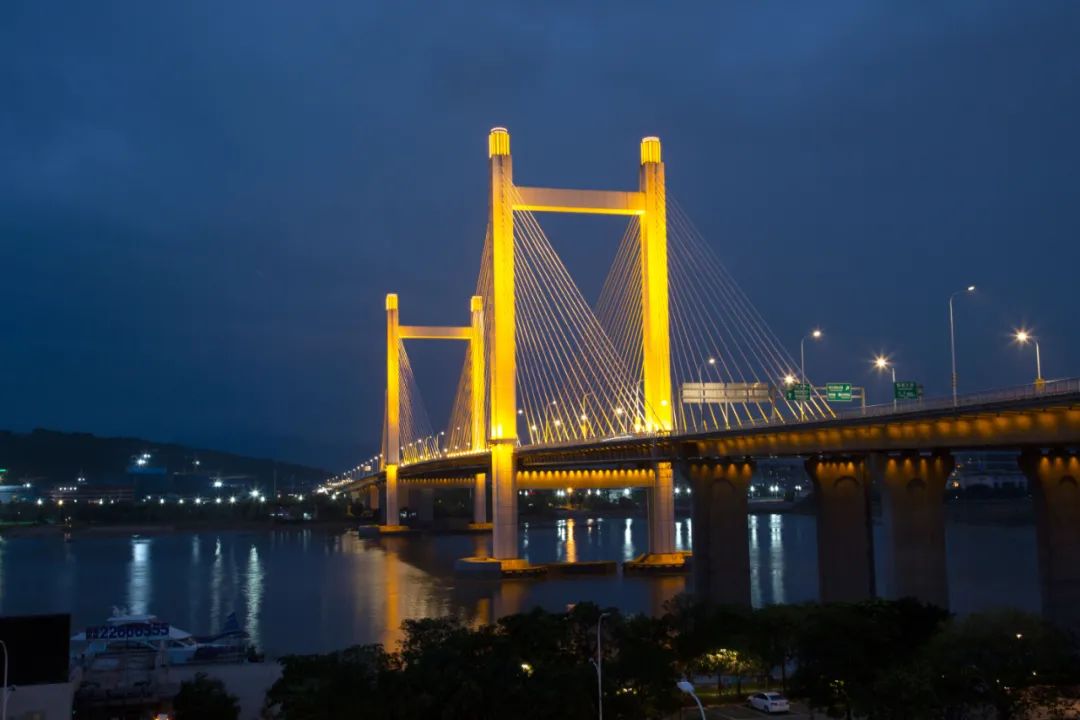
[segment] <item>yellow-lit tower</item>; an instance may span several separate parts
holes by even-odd
[[[482,296],[472,296],[471,301],[470,374],[471,396],[471,450],[480,452],[486,448],[487,435],[485,428],[485,420],[486,412],[484,407],[486,378],[484,373],[485,361],[483,303]],[[487,524],[486,473],[479,473],[475,476],[473,500],[474,505],[473,520],[474,527]]]
[[[509,132],[499,127],[490,130],[489,140],[491,261],[492,265],[492,333],[490,355],[490,427],[493,540],[492,545],[493,557],[502,560],[517,559],[517,492],[514,471],[514,449],[517,441],[514,243],[513,232],[514,192]]]
[[[387,329],[386,338],[386,404],[385,411],[386,423],[383,456],[384,471],[386,476],[385,485],[384,521],[386,526],[395,527],[399,524],[398,479],[398,468],[400,461],[400,349],[398,295],[391,293],[386,296]]]
[[[640,230],[640,257],[642,284],[643,380],[645,406],[644,411],[647,430],[670,432],[673,426],[673,412],[671,396],[667,232],[665,183],[660,140],[656,137],[646,137],[641,142],[639,189],[643,196],[644,212],[639,216]]]
[[[644,422],[650,432],[671,432],[673,425],[670,364],[666,198],[660,140],[654,136],[642,139],[640,151],[639,191],[633,192],[560,189],[514,186],[509,134],[505,128],[492,128],[489,137],[491,271],[493,280],[491,349],[490,354],[490,413],[491,477],[493,517],[493,558],[506,562],[517,559],[517,495],[514,454],[517,438],[513,211],[590,213],[638,216],[640,223],[642,303]],[[673,481],[671,463],[657,465],[656,483],[650,492],[650,554],[667,555],[674,553]]]

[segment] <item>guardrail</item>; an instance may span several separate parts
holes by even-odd
[[[956,409],[1003,402],[1022,400],[1032,400],[1080,393],[1080,378],[1066,378],[1045,381],[1041,384],[1034,383],[962,395],[957,398],[955,402],[951,396],[935,397],[930,399],[904,400],[867,406],[863,408],[847,410],[837,413],[837,419],[880,416],[885,415],[919,413],[927,411]]]

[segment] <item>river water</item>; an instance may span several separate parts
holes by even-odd
[[[691,588],[688,576],[649,577],[613,575],[503,581],[459,578],[453,572],[454,559],[473,554],[489,537],[456,535],[361,539],[355,533],[304,529],[281,529],[255,532],[227,531],[180,533],[151,536],[81,537],[69,544],[56,537],[0,539],[0,614],[71,612],[74,629],[102,622],[116,605],[134,612],[151,612],[196,635],[216,631],[232,611],[270,658],[290,653],[327,651],[358,643],[397,643],[403,619],[430,616],[455,616],[474,624],[537,606],[562,611],[568,603],[590,600],[628,612],[658,613],[668,599]],[[1007,605],[1036,613],[1039,607],[1034,526],[992,526],[950,523],[946,531],[951,608],[960,614]],[[817,599],[816,522],[811,515],[763,514],[749,516],[753,604]],[[520,548],[529,561],[630,559],[646,550],[648,533],[643,519],[597,518],[522,524]],[[675,534],[680,548],[690,548],[690,520],[680,520]],[[884,589],[878,551],[878,587]]]

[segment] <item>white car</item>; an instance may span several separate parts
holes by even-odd
[[[750,696],[748,702],[751,708],[762,711],[769,714],[790,711],[790,705],[788,700],[782,694],[775,692],[762,692]]]

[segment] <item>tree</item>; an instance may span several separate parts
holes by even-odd
[[[174,708],[177,720],[238,720],[240,709],[236,697],[228,694],[222,681],[208,677],[206,673],[198,672],[192,680],[183,682],[174,701]]]
[[[735,606],[715,606],[694,601],[689,596],[679,595],[667,604],[664,618],[673,633],[672,647],[680,670],[684,675],[709,668],[705,656],[722,648],[746,651],[747,635],[752,616],[749,609]]]
[[[605,717],[634,719],[639,718],[667,717],[679,707],[680,700],[676,686],[679,676],[670,642],[669,626],[663,620],[644,616],[633,616],[624,620],[616,617],[612,623],[613,641],[609,644],[614,651],[604,665],[605,691]]]
[[[781,689],[787,692],[787,669],[790,663],[795,660],[798,646],[799,628],[806,611],[806,606],[792,605],[769,605],[755,612],[749,630],[748,646],[752,653],[762,660],[770,677],[773,668],[779,668],[781,677]]]
[[[934,669],[943,703],[954,711],[973,713],[991,709],[999,720],[1023,717],[1036,710],[1052,714],[1062,702],[1060,686],[1080,682],[1080,670],[1074,648],[1066,635],[1041,619],[1016,611],[1000,611],[973,615],[953,623],[929,648],[928,659]]]
[[[389,699],[380,689],[390,687],[389,679],[395,667],[395,658],[386,654],[380,645],[350,647],[342,651],[321,655],[287,656],[281,659],[282,675],[268,691],[265,704],[269,715],[287,720],[325,720],[351,716],[358,707],[364,707],[368,717],[386,717],[384,710]]]
[[[874,694],[874,685],[887,673],[912,662],[940,630],[948,615],[941,609],[909,599],[892,602],[875,600],[852,604],[837,603],[810,607],[800,628],[797,653],[799,666],[792,681],[795,691],[807,699],[811,705],[835,716],[873,715],[878,700]]]

